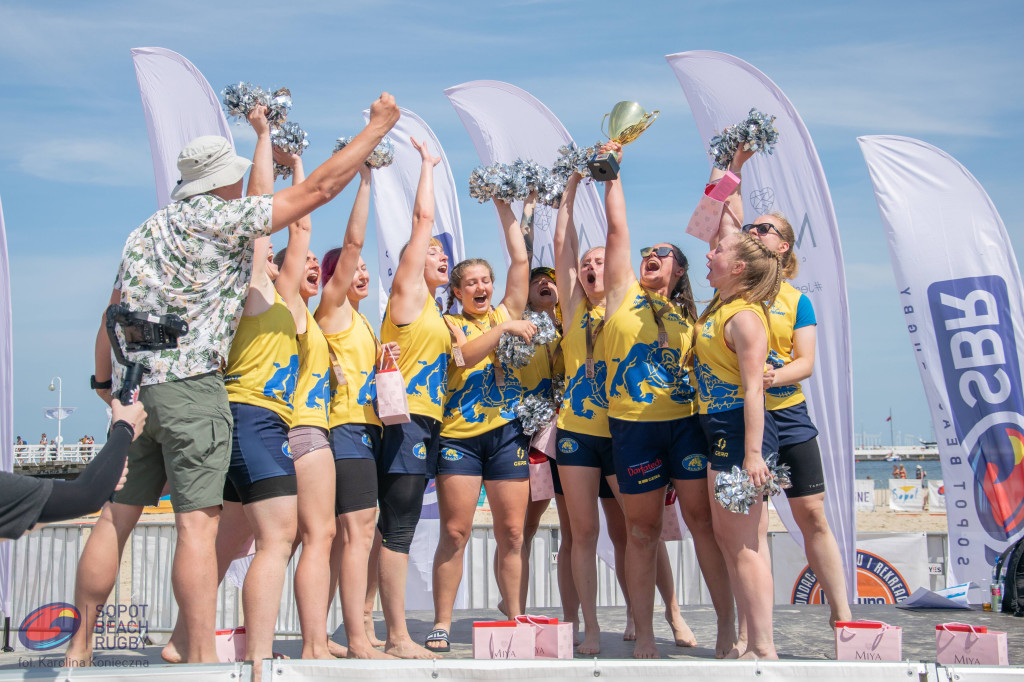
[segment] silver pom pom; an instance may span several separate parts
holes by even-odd
[[[537,187],[538,197],[538,202],[544,205],[554,208],[558,207],[565,189],[565,180],[556,173],[547,169],[542,169],[543,171],[538,181]]]
[[[308,146],[307,134],[296,122],[284,122],[280,126],[271,128],[271,141],[272,145],[292,154],[301,155]],[[291,176],[293,169],[275,162],[274,167],[275,180],[278,177],[287,178]]]
[[[566,385],[566,379],[564,374],[558,374],[552,379],[553,393],[553,401],[556,406],[561,404],[563,402]]]
[[[557,206],[564,188],[564,179],[550,170],[534,162],[518,159],[512,164],[494,164],[475,168],[471,173],[469,183],[469,194],[481,203],[497,198],[508,203],[528,197],[531,192],[537,192],[539,201],[545,205]]]
[[[285,122],[292,103],[290,91],[286,88],[282,88],[272,93],[259,86],[246,82],[239,83],[227,86],[222,92],[224,98],[223,102],[229,116],[244,120],[255,106],[262,105],[267,108],[267,121],[272,126],[278,126]]]
[[[522,425],[522,430],[525,435],[531,436],[552,421],[556,413],[554,403],[540,395],[529,395],[522,399],[516,408],[517,415]]]
[[[792,486],[788,465],[778,464],[778,453],[772,453],[764,459],[769,472],[766,482],[760,486],[754,486],[751,482],[747,471],[734,466],[730,472],[723,471],[718,473],[715,480],[715,498],[721,506],[730,512],[748,514],[749,508],[763,498],[764,494],[775,495]]]
[[[589,160],[602,147],[600,142],[590,147],[580,149],[574,142],[557,149],[560,155],[553,165],[553,172],[561,177],[564,184],[573,172],[577,171],[585,178],[591,177],[587,164]]]
[[[773,149],[778,140],[778,131],[773,125],[775,118],[760,112],[755,108],[751,108],[745,121],[725,129],[721,135],[714,136],[709,142],[709,153],[716,168],[726,170],[734,156],[737,149],[743,149],[744,151],[773,153]]]
[[[532,338],[531,342],[526,342],[519,336],[506,332],[501,338],[496,349],[497,358],[503,363],[516,369],[520,369],[528,365],[534,356],[537,347],[549,344],[557,338],[557,331],[551,318],[545,313],[526,310],[523,314],[522,319],[532,323],[537,327],[537,331]]]
[[[394,145],[390,139],[386,135],[374,149],[366,160],[366,165],[372,169],[377,169],[386,167],[392,164],[394,160]],[[350,136],[346,137],[338,138],[334,149],[334,153],[339,151],[353,141],[354,137]]]

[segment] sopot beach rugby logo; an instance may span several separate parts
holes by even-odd
[[[27,649],[35,651],[46,651],[65,644],[77,631],[81,624],[81,615],[74,605],[63,602],[54,602],[40,607],[29,613],[23,621],[18,633],[19,640]]]

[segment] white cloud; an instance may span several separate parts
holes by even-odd
[[[131,145],[121,139],[109,139],[56,138],[42,141],[18,158],[18,166],[22,172],[50,181],[120,186],[142,186],[151,185],[153,180],[153,170],[148,148]]]

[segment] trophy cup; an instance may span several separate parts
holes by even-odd
[[[652,124],[659,114],[658,109],[648,114],[637,102],[621,101],[614,106],[611,113],[606,113],[601,124],[602,132],[612,141],[624,146],[634,141]],[[619,167],[618,153],[613,152],[599,152],[592,157],[588,163],[588,168],[593,178],[598,181],[605,181],[617,178]],[[603,130],[607,119],[608,131]]]

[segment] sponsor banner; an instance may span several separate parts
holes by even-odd
[[[857,479],[855,482],[855,505],[856,511],[865,511],[870,512],[875,510],[875,486],[873,480]]]
[[[924,491],[919,480],[913,479],[889,479],[889,505],[891,510],[895,512],[914,512],[919,513],[923,511],[924,503]]]
[[[929,480],[927,489],[928,493],[928,506],[930,512],[946,513],[945,488],[943,480]]]
[[[666,56],[682,87],[700,133],[702,148],[718,132],[745,119],[752,106],[772,116],[781,135],[772,155],[756,155],[744,166],[742,188],[745,222],[752,222],[761,214],[782,210],[796,233],[795,253],[799,262],[799,276],[791,283],[812,301],[818,324],[814,374],[802,383],[810,415],[818,430],[825,483],[825,512],[842,554],[848,584],[852,591],[856,529],[854,486],[852,383],[850,327],[845,272],[836,218],[825,176],[809,132],[789,99],[768,77],[749,64],[731,55],[709,51],[691,51]],[[775,502],[786,528],[802,546],[802,537],[783,496]],[[699,196],[699,189],[694,187],[689,196]]]
[[[1024,389],[1021,372],[1021,349],[1024,344],[1024,294],[1019,267],[1002,221],[983,188],[969,172],[947,153],[918,140],[895,136],[859,137],[885,230],[903,313],[931,412],[938,443],[946,495],[950,553],[949,580],[954,584],[975,583],[971,603],[987,601],[994,558],[1024,535]]]
[[[558,148],[573,141],[565,127],[545,105],[527,92],[508,83],[482,80],[454,86],[445,90],[445,94],[457,112],[473,143],[482,165],[501,163],[511,164],[518,159],[531,160],[550,168],[558,157]],[[574,205],[574,221],[580,241],[580,254],[592,247],[604,244],[607,228],[603,202],[594,182],[584,181],[578,188]],[[532,266],[554,266],[553,236],[555,231],[556,209],[538,204],[534,216]],[[507,265],[509,261],[500,221],[498,217],[499,234]],[[521,216],[522,202],[513,202],[513,212]],[[582,147],[592,143],[584,139]]]
[[[927,536],[923,533],[858,534],[856,567],[858,604],[895,604],[904,600],[917,588],[930,586],[927,555]],[[808,565],[801,549],[788,534],[776,533],[772,541],[772,560],[776,604],[823,604],[827,602],[817,578]]]
[[[372,191],[376,224],[379,282],[379,310],[382,318],[390,295],[393,278],[399,262],[401,250],[409,240],[412,224],[412,216],[422,163],[421,153],[412,145],[410,138],[427,143],[430,154],[442,158],[434,168],[435,219],[432,233],[442,243],[450,268],[465,258],[463,239],[457,192],[449,163],[441,144],[429,126],[411,110],[400,108],[400,118],[388,136],[394,147],[394,161],[390,166],[372,171]],[[443,308],[444,302],[440,289],[435,293]],[[364,120],[369,121],[369,110],[364,110]]]

